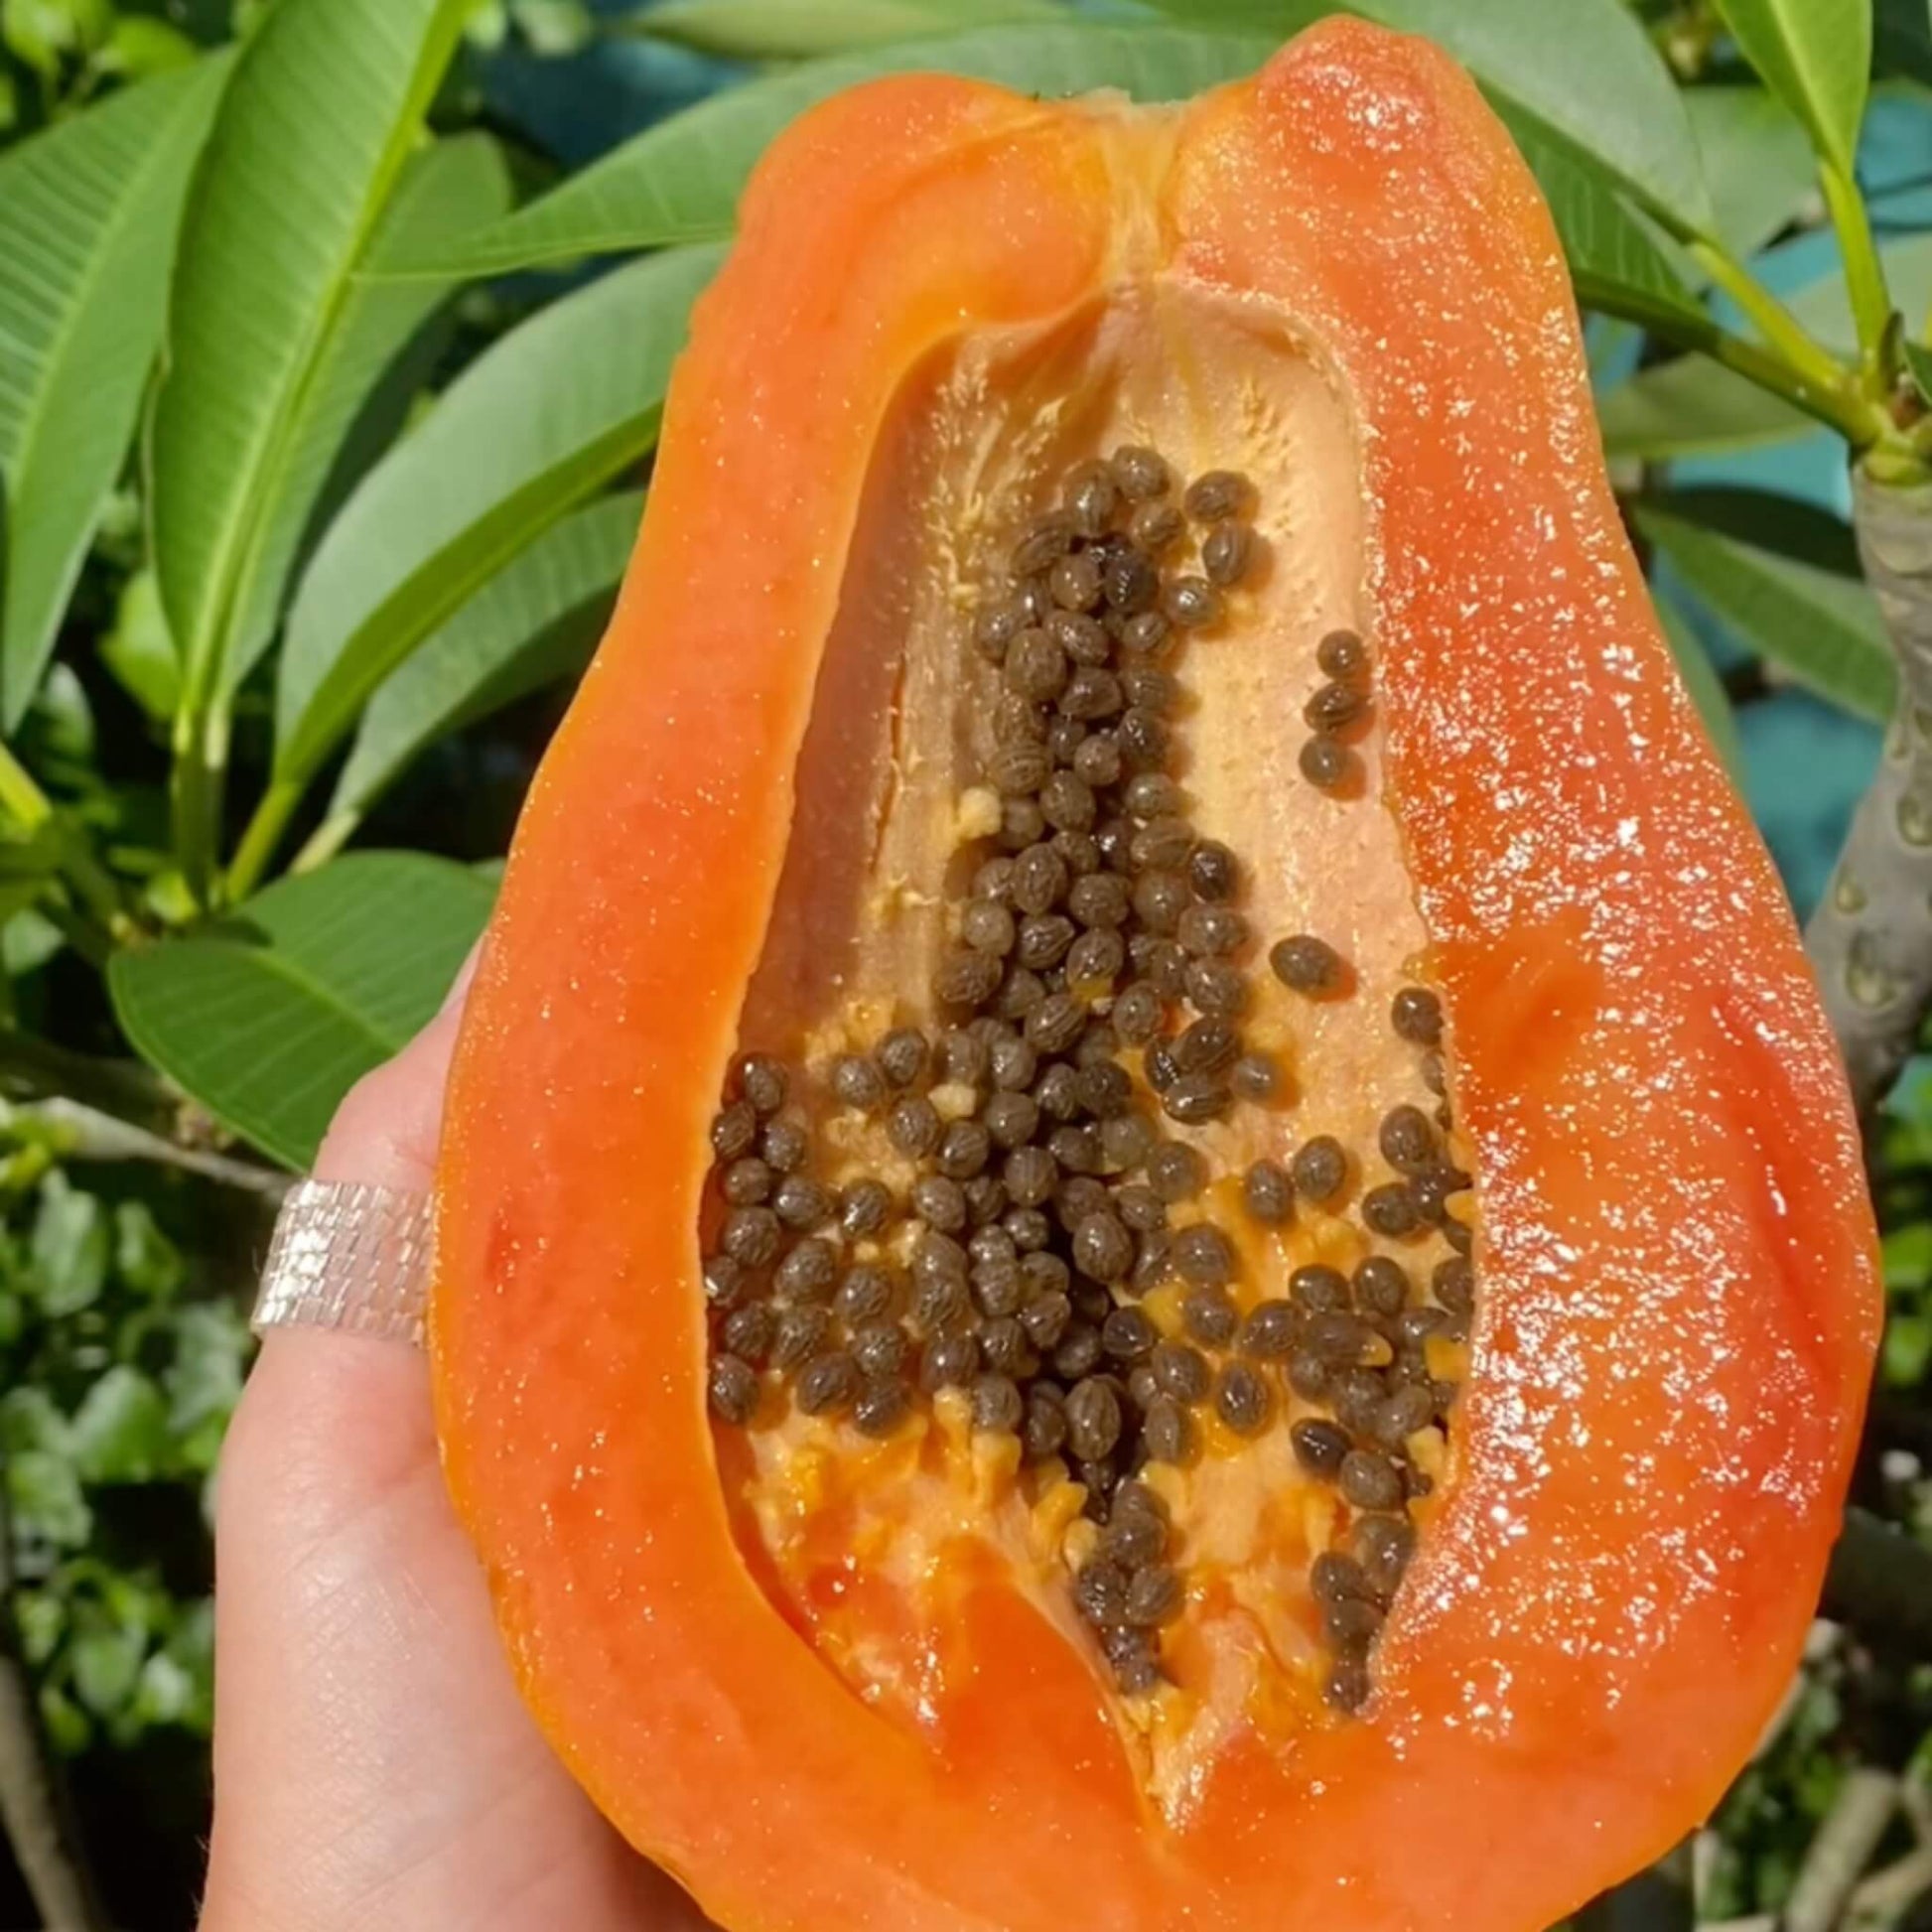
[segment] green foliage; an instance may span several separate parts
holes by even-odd
[[[1605,171],[1584,160],[1546,133],[1534,118],[1516,109],[1503,107],[1503,120],[1536,174],[1563,242],[1580,301],[1655,325],[1702,328],[1705,316],[1680,257],[1665,238],[1616,191]]]
[[[910,70],[939,70],[1001,83],[1048,97],[1113,86],[1145,101],[1179,98],[1253,70],[1276,45],[1269,37],[1188,33],[1159,27],[1053,24],[989,29],[816,62],[722,92],[644,131],[543,198],[499,222],[393,265],[393,271],[471,277],[606,254],[723,237],[733,228],[738,198],[757,159],[780,129],[812,105],[864,79]]]
[[[177,941],[117,953],[109,973],[116,1014],[135,1047],[227,1127],[293,1168],[308,1166],[338,1102],[356,1078],[393,1054],[434,1015],[465,955],[480,935],[494,897],[493,886],[469,869],[421,854],[367,853],[346,856],[320,871],[271,886],[228,916]]]
[[[1880,74],[1903,75],[1932,86],[1932,11],[1920,0],[1875,0],[1872,23],[1874,69]]]
[[[1659,461],[1680,457],[1726,452],[1781,442],[1810,432],[1816,425],[1801,410],[1743,376],[1711,364],[1699,355],[1683,355],[1647,369],[1612,388],[1598,403],[1598,420],[1608,456]]]
[[[189,1299],[190,1269],[145,1199],[88,1192],[60,1164],[59,1134],[18,1121],[0,1129],[0,1441],[17,1626],[52,1739],[70,1753],[99,1738],[125,1745],[160,1727],[207,1734],[212,1706],[207,1536],[199,1505],[239,1391],[249,1337],[230,1303]],[[134,1506],[174,1492],[183,1496],[183,1510]]]
[[[1718,0],[1719,8],[1745,58],[1807,130],[1819,152],[1848,177],[1854,171],[1856,146],[1868,88],[1872,33],[1870,0]]]
[[[1880,1371],[1882,1378],[1893,1386],[1910,1389],[1926,1381],[1932,1370],[1932,1222],[1912,1221],[1892,1230],[1883,1240],[1883,1269],[1889,1307]]]
[[[1844,1774],[1844,1759],[1831,1746],[1845,1715],[1836,1671],[1821,1672],[1809,1683],[1771,1749],[1742,1773],[1722,1808],[1716,1862],[1701,1903],[1703,1916],[1725,1920],[1753,1911],[1778,1912],[1787,1901],[1804,1852],[1836,1796]]]
[[[613,595],[634,541],[643,499],[637,492],[607,497],[560,520],[489,581],[382,683],[364,711],[352,750],[338,778],[328,822],[331,840],[345,836],[418,754],[437,739],[581,666],[608,614]]]
[[[1647,495],[1634,509],[1639,529],[1673,564],[1683,582],[1751,638],[1767,659],[1822,695],[1876,721],[1890,716],[1896,674],[1880,616],[1859,573],[1848,530],[1834,518],[1796,502],[1749,491],[1709,489]]]
[[[433,327],[448,287],[437,282],[383,283],[359,275],[349,286],[277,450],[278,473],[263,479],[268,498],[257,516],[217,676],[222,690],[232,693],[272,642],[301,548],[335,512],[354,476],[391,443],[424,383],[430,358],[443,347],[447,332]],[[506,209],[511,189],[499,149],[488,137],[475,133],[428,145],[410,156],[368,242],[369,266],[418,246],[426,237],[489,220]]]
[[[562,298],[495,344],[454,382],[416,432],[366,477],[323,541],[294,599],[277,689],[277,777],[305,782],[389,673],[500,569],[567,511],[625,471],[654,445],[664,392],[691,302],[716,268],[718,251],[706,248],[656,254]]]
[[[1685,89],[1683,98],[1700,152],[1704,174],[1714,208],[1716,234],[1737,259],[1746,259],[1796,219],[1815,191],[1814,161],[1802,129],[1763,88],[1746,83],[1727,82]]]
[[[0,721],[10,733],[24,715],[52,653],[62,616],[123,459],[159,343],[179,207],[226,69],[211,60],[128,89],[93,112],[54,127],[0,157],[0,462],[9,507],[0,611]]]
[[[163,601],[183,661],[183,857],[197,889],[210,864],[224,733],[217,695],[245,661],[263,577],[289,554],[277,531],[303,520],[302,490],[287,488],[290,476],[314,477],[302,460],[313,415],[336,416],[342,361],[375,374],[390,341],[350,358],[343,335],[353,328],[354,276],[381,227],[457,40],[468,0],[282,0],[242,51],[191,194],[169,313],[169,357],[152,436],[153,523]]]
[[[750,60],[780,60],[818,57],[944,32],[964,26],[1058,18],[1062,10],[1051,0],[658,0],[630,18],[635,32],[726,58]]]

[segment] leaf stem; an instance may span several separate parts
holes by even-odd
[[[1828,160],[1821,163],[1821,186],[1845,264],[1847,288],[1860,342],[1862,370],[1867,395],[1881,400],[1888,391],[1892,373],[1884,367],[1885,340],[1893,309],[1863,196],[1855,180]]]
[[[0,1091],[40,1098],[68,1096],[125,1120],[159,1127],[173,1111],[173,1097],[162,1081],[141,1062],[79,1053],[12,1028],[0,1028]]]
[[[1849,372],[1843,363],[1806,332],[1793,315],[1725,248],[1708,238],[1698,237],[1689,241],[1690,252],[1714,283],[1732,299],[1764,340],[1795,373],[1822,389],[1845,386]]]
[[[191,897],[199,906],[209,902],[218,863],[218,841],[226,732],[209,705],[192,700],[178,714],[174,737],[174,762],[171,785],[175,855]]]
[[[53,818],[54,808],[51,801],[7,746],[0,744],[0,806],[27,831],[37,830]]]
[[[100,862],[80,829],[66,820],[57,823],[57,846],[61,871],[79,901],[103,927],[114,944],[124,944],[137,937],[140,929],[118,881]]]
[[[168,1167],[278,1201],[292,1184],[287,1173],[180,1143],[72,1098],[59,1095],[18,1108],[0,1100],[0,1126],[11,1126],[24,1121],[39,1121],[59,1132],[67,1157],[83,1162],[113,1163],[135,1161]]]
[[[272,781],[263,795],[242,836],[225,881],[224,893],[231,901],[245,898],[258,884],[304,794],[305,786],[300,780],[282,779]]]
[[[38,907],[77,953],[98,971],[104,972],[115,948],[114,941],[107,930],[83,910],[76,909],[62,903],[49,901]]]
[[[1708,317],[1692,319],[1676,311],[1662,311],[1647,302],[1623,302],[1613,287],[1585,283],[1578,291],[1586,306],[1603,314],[1637,322],[1656,337],[1686,350],[1705,354],[1837,431],[1858,450],[1883,439],[1891,431],[1887,417],[1858,391],[1852,370],[1825,355],[1822,368],[1798,368],[1777,352],[1725,329]]]
[[[331,815],[322,823],[298,851],[289,868],[292,873],[302,874],[315,870],[335,857],[361,823],[361,814],[352,810]]]

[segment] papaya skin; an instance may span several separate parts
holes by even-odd
[[[602,1809],[728,1928],[1235,1928],[1292,1923],[1535,1932],[1670,1846],[1712,1809],[1796,1666],[1850,1471],[1880,1313],[1875,1240],[1839,1060],[1772,869],[1678,686],[1602,471],[1574,308],[1555,234],[1526,170],[1464,74],[1428,44],[1336,19],[1292,42],[1260,75],[1170,113],[1035,102],[948,77],[887,79],[825,103],[775,143],[746,195],[740,242],[695,314],[636,553],[608,636],[532,789],[468,1011],[445,1118],[431,1338],[439,1431],[452,1496],[485,1567],[516,1678],[550,1739]],[[1048,325],[1145,277],[1275,315],[1317,356],[1356,422],[1385,786],[1454,1041],[1456,1119],[1478,1155],[1483,1298],[1449,1484],[1382,1640],[1369,1708],[1279,1754],[1239,1740],[1219,1757],[1182,1832],[1150,1818],[1086,1660],[993,1573],[961,1592],[958,1653],[923,1736],[865,1707],[774,1609],[734,1538],[706,1415],[697,1229],[713,1111],[785,859],[796,763],[873,455],[897,394],[932,353],[974,332]]]

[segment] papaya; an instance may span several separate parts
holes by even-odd
[[[1172,109],[1031,98],[941,75],[882,79],[818,106],[768,151],[675,374],[636,553],[605,639],[529,796],[460,1036],[441,1155],[430,1345],[445,1470],[530,1710],[596,1804],[727,1928],[1173,1932],[1289,1925],[1536,1931],[1674,1844],[1719,1799],[1791,1678],[1848,1480],[1878,1319],[1874,1233],[1840,1063],[1772,870],[1677,683],[1604,476],[1562,254],[1532,180],[1470,81],[1429,44],[1337,19],[1295,39],[1255,77]]]

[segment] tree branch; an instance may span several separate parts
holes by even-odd
[[[1855,474],[1855,519],[1865,573],[1891,636],[1899,674],[1898,700],[1878,770],[1859,807],[1826,893],[1807,927],[1806,939],[1825,1005],[1844,1051],[1855,1100],[1863,1117],[1881,1099],[1911,1049],[1932,990],[1932,484],[1881,484],[1862,466]]]
[[[1858,1883],[1851,1896],[1845,1922],[1849,1932],[1889,1932],[1915,1904],[1932,1893],[1932,1847],[1922,1846]]]
[[[1863,1765],[1853,1767],[1808,1850],[1782,1916],[1783,1932],[1832,1932],[1891,1822],[1898,1804],[1899,1780],[1895,1773]]]
[[[140,1161],[173,1168],[279,1201],[293,1182],[288,1174],[249,1163],[181,1145],[165,1137],[69,1098],[57,1096],[26,1107],[12,1108],[0,1100],[0,1125],[11,1119],[37,1119],[57,1129],[71,1159],[99,1162]]]
[[[109,1921],[97,1895],[67,1806],[63,1785],[40,1723],[34,1687],[20,1651],[12,1610],[11,1524],[7,1507],[4,1459],[0,1459],[0,1823],[48,1932],[110,1932]]]
[[[69,1097],[122,1118],[158,1127],[169,1119],[178,1097],[139,1061],[77,1053],[17,1030],[0,1027],[0,1091],[35,1098]]]
[[[1821,1603],[1823,1614],[1850,1627],[1865,1640],[1894,1645],[1919,1658],[1932,1659],[1932,1550],[1863,1509],[1848,1509],[1841,1536],[1830,1561]]]

